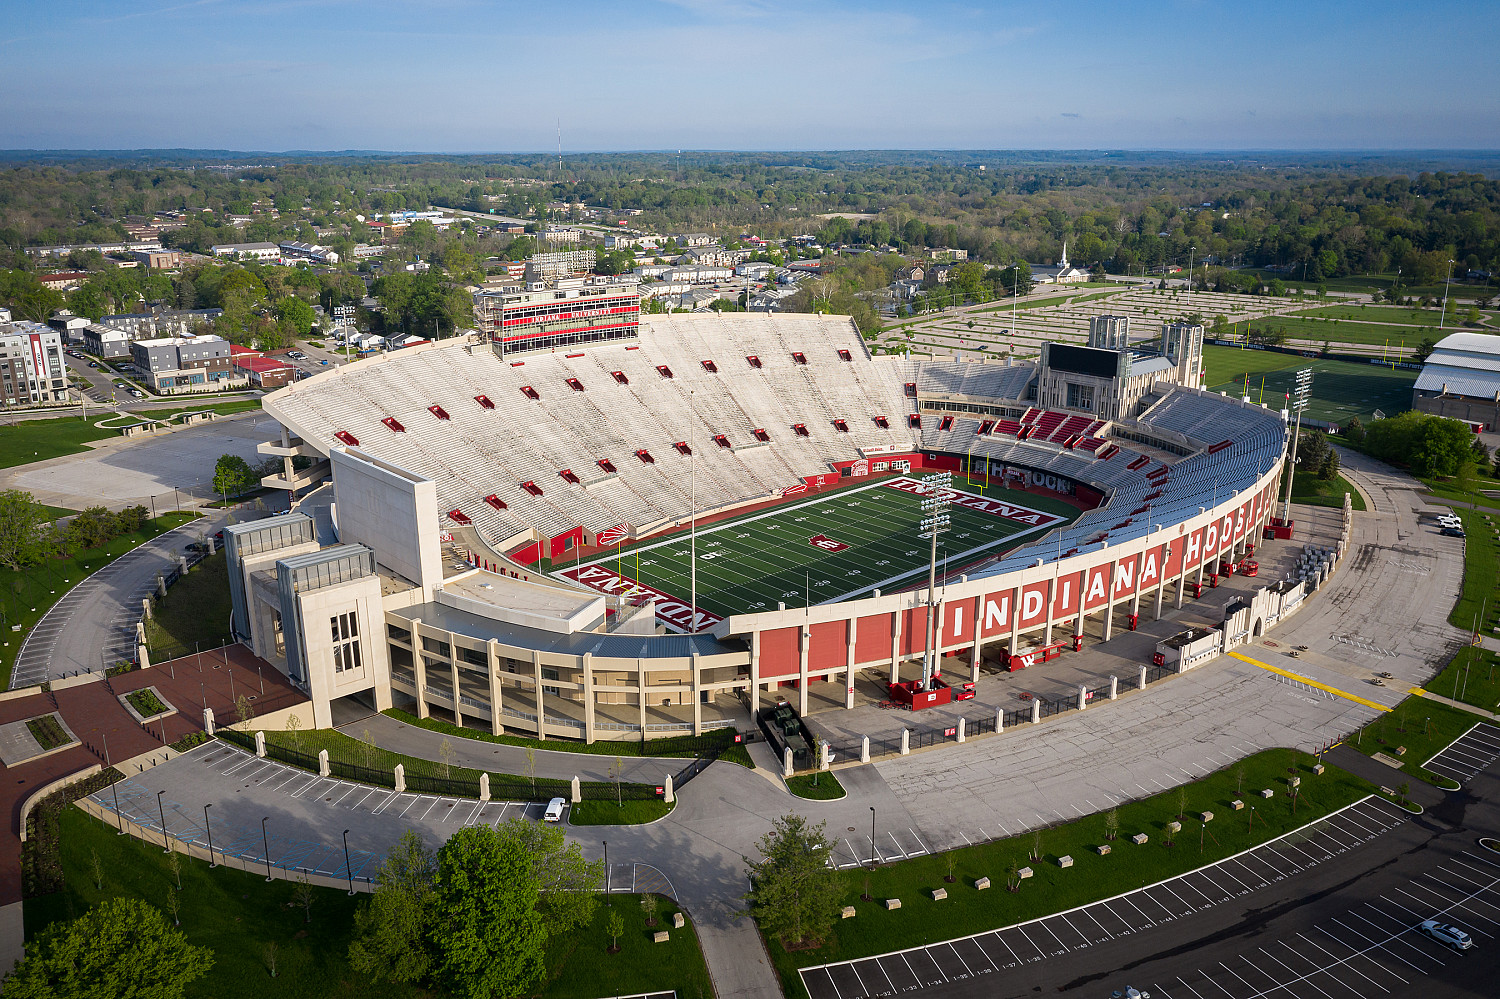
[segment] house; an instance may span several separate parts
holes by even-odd
[[[685,233],[681,234],[672,234],[670,238],[676,241],[680,247],[689,248],[711,245],[716,242],[716,238],[707,233]]]
[[[47,320],[47,325],[63,334],[64,342],[75,343],[80,341],[82,337],[82,331],[91,324],[87,317],[79,316],[73,314],[67,310],[62,310]],[[1,321],[9,321],[8,317]]]
[[[927,268],[925,284],[929,285],[939,285],[948,283],[951,274],[957,265],[953,263],[940,263]]]
[[[133,338],[129,330],[91,322],[80,331],[81,342],[84,350],[90,354],[102,358],[115,358],[128,357],[130,353],[129,346]]]
[[[710,246],[690,249],[684,256],[687,262],[698,266],[721,267],[733,267],[748,259],[751,255],[749,250],[732,250],[717,246]]]
[[[270,262],[280,262],[281,252],[277,245],[269,242],[258,242],[256,243],[219,244],[211,246],[210,251],[213,256]]]
[[[78,289],[90,276],[88,272],[82,271],[66,271],[62,272],[45,273],[38,275],[39,282],[46,288],[59,291],[70,291]]]
[[[266,390],[280,388],[296,379],[296,368],[280,358],[265,357],[261,352],[231,344],[231,366],[236,374],[245,378],[250,386]]]
[[[924,252],[930,260],[949,260],[961,262],[968,260],[968,251],[961,249],[955,249],[942,247],[927,248]]]
[[[920,263],[913,263],[912,265],[898,269],[895,275],[895,280],[902,281],[915,282],[919,285],[926,280],[927,269]]]

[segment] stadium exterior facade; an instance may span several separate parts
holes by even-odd
[[[939,651],[976,681],[984,659],[1079,635],[1098,641],[1177,606],[1253,543],[1272,514],[1286,443],[1284,415],[1193,387],[1196,357],[1155,364],[1163,376],[1148,387],[1134,381],[1132,414],[1115,419],[1035,406],[1038,384],[1063,399],[1069,372],[1026,366],[871,357],[849,321],[810,316],[644,317],[636,341],[497,358],[483,334],[351,364],[266,397],[265,408],[285,429],[261,451],[287,460],[287,471],[267,484],[311,491],[270,529],[242,524],[229,544],[237,632],[313,696],[316,725],[329,724],[331,700],[357,694],[382,707],[403,696],[422,717],[434,708],[501,731],[589,740],[640,739],[736,724],[781,687],[807,711],[811,686],[852,708],[861,671],[883,682],[917,674],[929,626],[925,589],[873,594],[839,602],[677,623],[686,634],[666,633],[666,602],[615,576],[588,590],[545,576],[530,563],[620,536],[642,537],[686,520],[672,460],[706,461],[721,489],[703,504],[722,511],[894,468],[963,470],[1002,479],[1019,475],[1105,500],[1074,523],[976,566],[938,588],[936,618]],[[577,415],[589,392],[635,410],[607,429]],[[1177,329],[1161,341],[1201,345],[1201,329]],[[761,391],[761,376],[771,385],[805,379],[796,391]],[[594,456],[600,473],[580,476],[581,455]],[[781,472],[782,489],[763,489],[769,467]],[[1134,371],[1152,368],[1149,352],[1135,350]],[[697,422],[681,433],[684,394]],[[1094,381],[1105,367],[1095,357],[1081,366]],[[292,472],[294,455],[314,459],[310,470]],[[1261,615],[1245,626],[1254,635],[1271,623]],[[715,378],[733,361],[735,378]]]

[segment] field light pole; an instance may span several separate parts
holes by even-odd
[[[950,523],[949,515],[952,478],[951,472],[942,472],[923,479],[924,495],[921,505],[924,517],[920,523],[923,533],[918,536],[930,539],[931,544],[927,609],[926,636],[921,685],[922,690],[930,689],[938,661],[937,646],[938,634],[934,619],[936,595],[937,541],[939,535],[947,530]]]
[[[696,630],[696,453],[689,443],[690,473],[690,617],[688,632],[693,634]],[[691,429],[696,430],[695,390],[690,389]]]
[[[1445,328],[1446,310],[1451,284],[1451,278],[1454,262],[1451,258],[1448,262],[1448,268],[1447,277],[1445,281],[1445,290],[1442,308],[1440,315],[1440,321],[1439,330]]]
[[[1297,372],[1295,386],[1295,395],[1290,404],[1296,415],[1296,420],[1288,473],[1283,511],[1283,522],[1290,522],[1290,500],[1292,492],[1292,483],[1298,458],[1297,449],[1300,436],[1300,425],[1302,414],[1308,403],[1313,375],[1312,368],[1304,368]]]

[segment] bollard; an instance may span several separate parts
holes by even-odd
[[[860,763],[870,763],[870,741],[867,735],[862,738]]]
[[[1139,667],[1138,690],[1145,690],[1147,683],[1147,667],[1143,665]]]
[[[1031,704],[1031,722],[1034,724],[1039,723],[1041,719],[1040,710],[1040,700],[1034,697]]]
[[[212,736],[215,734],[215,716],[213,710],[206,706],[203,710],[203,726],[207,735]]]
[[[404,770],[404,765],[397,763],[394,768],[394,790],[399,793],[406,792],[406,784]]]
[[[674,803],[675,799],[673,781],[672,775],[668,774],[664,780],[664,795],[663,799],[666,804],[670,804]]]
[[[1003,707],[997,707],[995,715],[995,730],[997,734],[1004,731],[1004,711]]]
[[[264,758],[266,755],[264,732],[258,730],[255,734],[255,753],[258,758]]]
[[[581,789],[581,783],[579,777],[575,775],[571,783],[571,802],[575,804],[582,802]]]
[[[143,617],[149,619],[152,615],[152,608],[151,599],[148,597],[142,597],[142,609]]]
[[[817,764],[819,770],[826,770],[830,769],[830,765],[831,751],[829,745],[825,742],[819,742],[819,752]]]
[[[783,776],[787,778],[791,777],[794,773],[793,750],[788,746],[784,751],[783,766]]]
[[[956,740],[960,744],[966,741],[966,719],[962,717],[958,720]]]
[[[909,755],[910,749],[910,730],[903,728],[902,733],[900,755]]]
[[[319,750],[318,756],[319,772],[320,777],[330,777],[329,755],[327,749]]]
[[[491,796],[490,787],[489,774],[486,772],[480,774],[479,785],[479,800],[482,802],[488,802]]]
[[[1085,685],[1080,684],[1078,689],[1077,700],[1077,706],[1078,710],[1084,710],[1087,706],[1087,689]]]
[[[1118,678],[1115,674],[1110,676],[1109,699],[1112,700],[1118,699]]]

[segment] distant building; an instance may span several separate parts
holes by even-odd
[[[24,321],[0,324],[0,404],[9,407],[39,405],[66,401],[67,396],[65,368],[61,335],[56,329],[37,323]]]
[[[639,328],[640,296],[634,278],[565,278],[549,284],[536,282],[527,286],[477,292],[473,297],[477,325],[501,354],[635,338]]]
[[[595,251],[591,249],[575,250],[536,254],[526,261],[523,276],[528,282],[549,281],[591,271],[596,263]]]
[[[169,394],[229,387],[247,382],[245,376],[236,374],[230,360],[230,344],[221,337],[209,335],[196,337],[172,337],[133,341],[130,346],[131,362],[157,394]]]
[[[180,250],[151,249],[132,251],[133,258],[139,264],[150,269],[172,269],[180,267],[183,261],[183,254]]]
[[[77,290],[90,276],[89,272],[82,271],[66,271],[40,274],[37,280],[45,287],[53,290],[64,291]]]
[[[281,252],[277,245],[269,242],[254,243],[220,244],[210,246],[211,254],[216,257],[237,257],[241,259],[265,262],[277,261],[281,260]]]
[[[83,329],[90,325],[90,321],[87,317],[75,315],[65,309],[52,316],[46,324],[61,333],[65,342],[77,342],[81,339]],[[9,321],[8,313],[4,319],[0,321]]]
[[[1500,339],[1488,333],[1459,332],[1450,334],[1441,339],[1425,361],[1413,387],[1412,408],[1421,412],[1457,419],[1492,432],[1500,425]]]
[[[129,357],[130,353],[129,344],[134,341],[130,331],[97,323],[91,323],[81,330],[81,345],[86,352],[100,358],[116,358]]]
[[[279,244],[280,255],[283,261],[299,259],[305,259],[320,263],[334,264],[339,262],[340,256],[336,251],[321,245],[295,241],[285,241]]]
[[[245,378],[250,386],[267,390],[279,388],[295,380],[297,368],[278,358],[266,357],[259,352],[241,348],[231,355],[231,365],[236,375]]]
[[[674,234],[670,237],[678,243],[680,247],[688,248],[711,245],[716,242],[715,237],[707,233],[684,233],[680,234]]]
[[[179,336],[191,334],[199,327],[222,315],[223,309],[177,310],[157,309],[150,312],[105,316],[99,321],[102,325],[126,332],[129,340],[148,339],[163,336]]]

